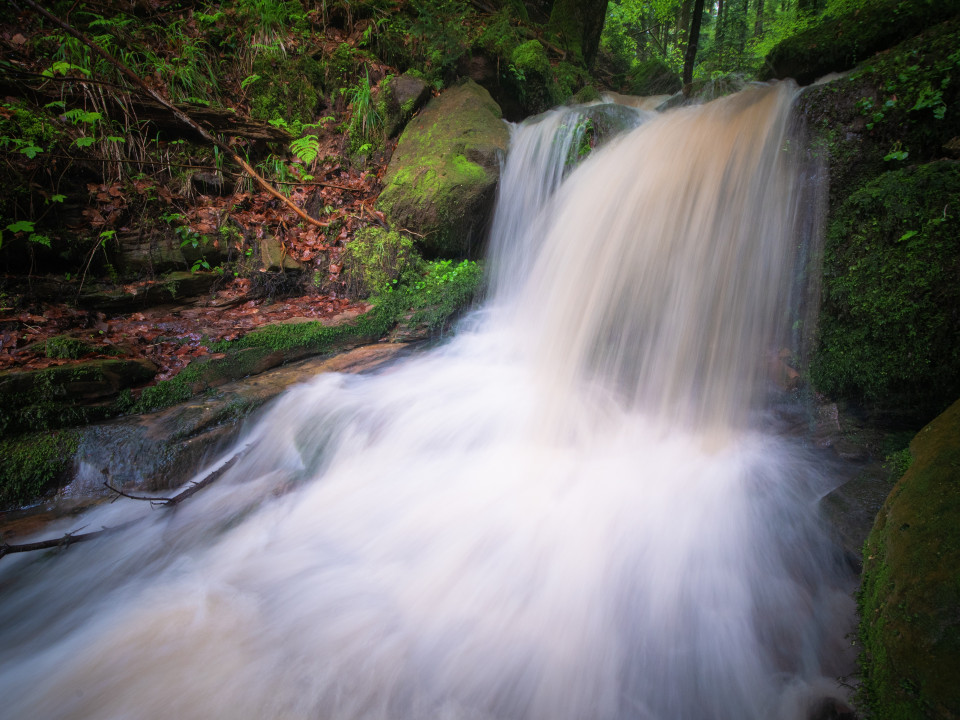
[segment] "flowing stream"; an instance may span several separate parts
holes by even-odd
[[[634,115],[634,125],[571,170],[566,161],[582,140],[575,128],[587,109],[555,110],[514,129],[491,246],[491,297],[449,343],[374,375],[321,375],[288,391],[249,427],[234,452],[244,455],[219,481],[170,512],[123,499],[50,531],[97,529],[142,516],[131,528],[50,556],[9,556],[0,563],[0,718],[248,719],[802,720],[814,698],[838,693],[832,679],[850,609],[836,552],[819,524],[815,503],[833,482],[801,440],[783,432],[771,403],[770,360],[790,338],[798,245],[803,244],[802,179],[789,129],[793,85],[753,88],[703,106]]]

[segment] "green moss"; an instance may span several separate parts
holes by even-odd
[[[60,335],[48,339],[45,344],[45,354],[47,358],[64,359],[77,359],[93,351],[92,347],[81,341],[68,336]]]
[[[323,83],[324,71],[318,62],[309,56],[280,57],[269,55],[260,55],[253,63],[253,74],[261,77],[250,86],[251,98],[250,116],[264,120],[282,119],[292,126],[295,122],[308,123],[315,119]]]
[[[50,433],[38,433],[0,439],[0,457],[4,458],[0,466],[0,507],[23,505],[34,501],[50,488],[56,486],[65,473],[72,465],[78,444],[78,435],[70,430]]]
[[[874,720],[919,720],[960,716],[960,686],[956,681],[956,670],[960,665],[960,582],[956,573],[960,563],[960,407],[959,401],[917,434],[910,447],[914,460],[890,494],[865,544],[863,578],[858,598],[861,620],[859,635],[862,648],[859,702]]]
[[[819,390],[831,396],[865,404],[881,418],[917,426],[940,412],[951,397],[960,396],[960,320],[955,309],[960,306],[960,232],[958,221],[960,189],[960,164],[943,161],[885,174],[848,198],[829,225],[824,256],[823,293],[817,353],[811,367],[812,379]]]
[[[340,276],[345,282],[348,295],[352,297],[367,297],[399,277],[409,266],[415,266],[420,260],[413,248],[412,239],[397,232],[371,226],[360,230],[346,245],[340,257],[342,267]]]
[[[531,40],[516,47],[512,53],[510,59],[516,69],[522,73],[537,73],[544,76],[549,75],[551,68],[544,47],[538,40]]]
[[[9,433],[46,430],[97,421],[116,415],[118,411],[111,403],[123,388],[145,382],[152,378],[155,370],[150,363],[128,360],[104,359],[28,372],[0,372],[0,432]]]

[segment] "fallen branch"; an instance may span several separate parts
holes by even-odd
[[[149,86],[124,64],[117,60],[97,43],[75,28],[56,17],[32,0],[23,0],[26,4],[51,22],[79,40],[118,69],[127,79],[174,115],[179,121],[199,134],[203,139],[219,148],[247,173],[266,191],[284,204],[303,220],[318,227],[327,227],[328,224],[312,218],[288,198],[274,188],[262,177],[238,154],[227,144],[217,138],[196,122],[192,118]]]
[[[185,500],[216,481],[246,453],[246,447],[212,470],[202,479],[170,498],[163,498],[131,495],[105,482],[104,486],[121,496],[134,500],[149,501],[153,504],[163,507],[175,507]],[[126,522],[116,526],[88,533],[78,534],[67,533],[61,537],[41,541],[13,545],[5,543],[0,544],[0,558],[8,554],[27,552],[38,550],[62,548],[77,543],[95,539],[104,535],[124,529],[138,523],[142,518]]]
[[[47,549],[52,549],[64,547],[77,543],[95,539],[104,535],[124,529],[138,521],[130,521],[114,527],[88,533],[78,534],[67,533],[61,537],[37,542],[10,545],[6,543],[0,544],[0,559],[8,554],[12,554]]]

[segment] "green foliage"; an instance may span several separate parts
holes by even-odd
[[[47,432],[0,439],[0,457],[4,458],[0,466],[0,507],[18,506],[33,502],[51,487],[55,486],[72,464],[78,445],[78,435],[73,431]]]
[[[340,256],[342,267],[340,277],[345,281],[348,296],[362,298],[380,290],[399,278],[410,267],[416,267],[419,262],[419,258],[413,248],[412,239],[397,232],[373,226],[360,229],[344,248]]]
[[[351,108],[351,116],[349,125],[350,145],[351,154],[365,155],[372,148],[382,143],[383,137],[383,117],[373,99],[369,76],[366,72],[363,78],[353,87],[345,91]]]
[[[298,122],[309,123],[313,121],[320,103],[318,88],[322,88],[324,83],[324,70],[318,62],[308,55],[288,56],[261,55],[253,61],[252,75],[260,76],[257,81],[247,85],[251,99],[250,112],[252,117],[266,121],[282,120],[291,126]]]
[[[954,309],[960,306],[960,241],[957,200],[960,195],[960,164],[944,161],[884,174],[847,198],[829,227],[824,258],[823,291],[818,350],[811,368],[815,387],[829,395],[867,404],[882,416],[904,423],[919,423],[929,419],[960,393],[960,319]]]
[[[45,354],[47,358],[64,359],[78,359],[92,352],[93,348],[89,345],[75,338],[63,335],[50,337],[45,344]]]

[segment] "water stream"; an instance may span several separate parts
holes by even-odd
[[[699,107],[636,116],[637,124],[570,172],[567,164],[578,110],[559,110],[514,129],[491,247],[491,297],[449,344],[366,377],[325,374],[291,389],[250,426],[235,451],[244,455],[219,481],[171,512],[121,500],[52,531],[109,526],[143,515],[132,528],[48,557],[9,556],[0,563],[0,718],[121,720],[170,718],[610,720],[801,720],[813,698],[838,692],[832,679],[850,608],[835,550],[819,525],[815,503],[833,482],[801,440],[782,433],[770,402],[769,360],[789,337],[797,248],[802,242],[801,171],[790,145],[791,85],[754,89]]]

